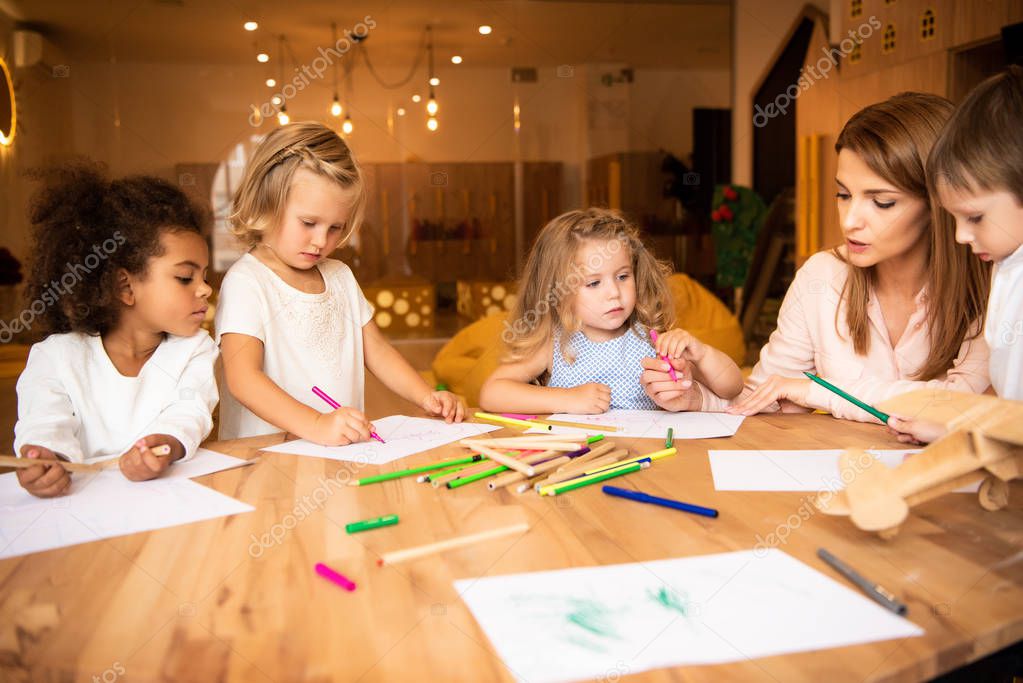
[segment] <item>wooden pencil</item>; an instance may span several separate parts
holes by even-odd
[[[42,464],[59,464],[66,470],[70,472],[94,472],[103,469],[102,463],[77,463],[61,460],[56,460],[24,458],[8,455],[0,455],[0,466],[9,467],[20,469],[28,468]]]
[[[563,465],[560,469],[565,469],[576,464],[582,464],[604,456],[611,451],[615,450],[615,446],[614,442],[605,442],[600,445],[593,448],[587,453],[574,459],[567,465]]]
[[[534,476],[535,471],[532,466],[513,456],[505,454],[486,446],[481,445],[477,445],[473,447],[494,462],[521,473],[527,476]]]
[[[614,426],[594,424],[580,423],[568,421],[553,420],[544,418],[539,418],[529,421],[539,423],[543,425],[549,425],[567,427],[592,431],[616,432],[620,429]]]
[[[610,464],[618,461],[629,453],[627,449],[619,449],[604,456],[581,464],[577,466],[573,463],[570,467],[552,474],[542,481],[534,485],[534,489],[538,491],[543,487],[562,482],[581,476],[588,469]]]
[[[562,441],[551,441],[508,438],[510,439],[475,439],[459,441],[461,445],[474,449],[480,445],[492,448],[526,450],[541,449],[563,451],[572,451],[579,450],[583,444],[572,442],[562,437]]]
[[[529,478],[524,473],[513,471],[502,474],[488,482],[488,489],[492,491],[500,487],[506,486],[523,480]],[[563,464],[572,461],[568,456],[562,456],[538,464],[533,467],[535,476],[554,469]]]
[[[384,566],[412,560],[457,548],[506,536],[528,532],[530,526],[525,522],[467,535],[453,537],[445,540],[405,549],[384,553],[377,561],[378,566]]]

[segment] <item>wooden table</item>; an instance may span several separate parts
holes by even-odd
[[[823,545],[904,599],[926,636],[721,665],[658,670],[626,678],[651,681],[904,681],[926,679],[1023,640],[1023,487],[1014,484],[1010,506],[1001,512],[984,512],[973,495],[953,494],[915,508],[898,536],[890,543],[856,530],[847,519],[799,512],[810,509],[809,494],[715,492],[706,453],[707,449],[899,447],[881,427],[840,421],[816,414],[749,417],[733,439],[678,441],[680,453],[624,480],[651,493],[716,507],[722,516],[711,519],[611,499],[595,486],[552,498],[487,491],[483,482],[455,490],[437,490],[412,478],[359,488],[339,485],[353,473],[353,463],[265,453],[257,465],[210,475],[197,481],[257,507],[251,513],[0,561],[0,623],[9,624],[20,614],[51,615],[51,625],[23,634],[0,655],[0,680],[297,681],[512,680],[451,584],[457,578],[622,563],[749,549],[781,528],[791,529],[781,549],[829,576],[838,576],[814,556]],[[387,568],[374,565],[379,553],[475,530],[473,525],[524,512],[532,522],[531,532]],[[350,537],[344,523],[390,513],[401,515],[400,525]],[[281,441],[277,436],[210,444],[211,448],[249,459],[259,447]],[[359,584],[350,594],[313,574],[317,561],[327,561]],[[385,467],[403,467],[447,457],[457,449],[450,445]],[[657,440],[616,439],[640,453],[655,449]],[[377,471],[367,466],[355,476]]]

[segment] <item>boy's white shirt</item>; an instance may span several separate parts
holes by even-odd
[[[990,350],[990,379],[998,397],[1023,401],[1023,245],[994,266],[985,327],[985,338]]]
[[[135,377],[126,377],[116,369],[103,347],[100,337],[76,332],[52,335],[31,348],[27,364],[17,383],[18,420],[15,426],[15,452],[20,456],[22,446],[29,444],[45,447],[75,462],[90,462],[124,454],[141,437],[152,434],[167,434],[179,440],[185,448],[185,458],[191,458],[212,428],[212,413],[219,398],[213,367],[219,352],[206,330],[189,337],[167,336]]]

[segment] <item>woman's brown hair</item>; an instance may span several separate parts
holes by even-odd
[[[363,217],[365,200],[365,185],[360,167],[343,139],[327,126],[317,122],[296,122],[276,128],[259,144],[248,163],[241,183],[234,198],[230,222],[232,232],[248,246],[253,246],[261,240],[263,234],[279,225],[293,177],[298,168],[304,168],[333,180],[344,188],[355,190],[350,218],[341,245],[358,229]]]
[[[928,356],[914,379],[927,380],[942,377],[952,365],[964,342],[981,334],[989,286],[989,268],[970,254],[967,246],[956,244],[954,236],[954,220],[928,193],[925,169],[928,155],[953,110],[952,102],[935,95],[909,92],[900,94],[860,110],[846,123],[835,145],[836,153],[845,149],[855,153],[873,172],[905,193],[929,203],[931,226],[925,233],[928,253],[927,290],[927,316],[930,344]],[[860,268],[851,264],[842,295],[846,305],[846,319],[856,353],[865,355],[869,349],[869,324],[867,308],[871,290],[876,283],[875,267]],[[846,260],[836,248],[833,252],[839,259]]]
[[[510,316],[510,321],[502,337],[507,345],[506,362],[513,362],[530,356],[562,330],[569,336],[582,327],[572,310],[575,293],[583,283],[583,273],[576,261],[579,248],[587,240],[607,242],[607,253],[600,252],[596,257],[607,259],[621,249],[626,249],[631,258],[636,289],[636,303],[627,323],[632,330],[637,322],[649,329],[669,329],[674,323],[674,310],[666,279],[671,271],[670,265],[657,261],[644,245],[637,228],[618,211],[597,208],[567,212],[551,220],[542,228],[528,257],[519,282],[518,297]],[[570,350],[562,346],[563,355],[570,360]],[[595,270],[600,263],[581,264]]]

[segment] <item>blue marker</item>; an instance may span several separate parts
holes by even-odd
[[[708,517],[716,518],[719,514],[717,510],[659,497],[640,492],[613,486],[605,485],[601,490],[606,494],[645,503],[658,505]]]

